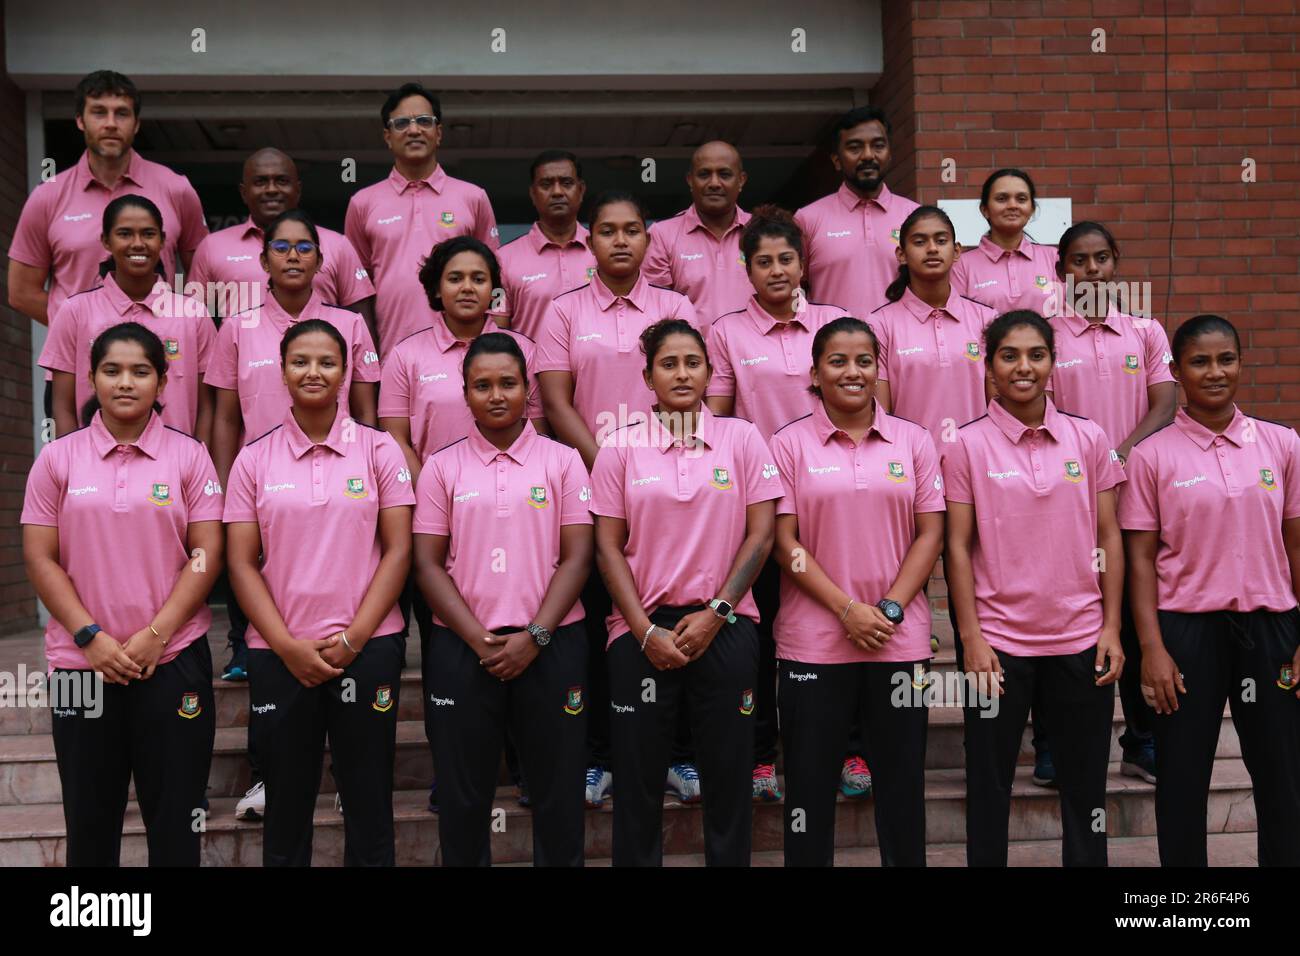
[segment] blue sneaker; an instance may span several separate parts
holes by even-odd
[[[246,645],[242,645],[234,650],[230,661],[221,675],[221,679],[225,681],[240,682],[248,680],[247,664],[248,650]]]
[[[700,802],[702,797],[698,772],[692,764],[686,763],[672,764],[668,771],[665,788],[665,792],[674,793],[683,804],[692,804]]]
[[[1140,778],[1148,783],[1155,784],[1157,780],[1155,769],[1155,746],[1153,740],[1148,740],[1132,746],[1123,748],[1121,766],[1120,771],[1122,775]]]
[[[1055,769],[1050,750],[1046,746],[1035,753],[1035,763],[1032,780],[1035,785],[1042,787],[1053,788],[1057,785]]]
[[[587,769],[585,777],[585,806],[590,809],[598,809],[602,807],[612,785],[612,774],[604,768],[599,766],[592,766]]]

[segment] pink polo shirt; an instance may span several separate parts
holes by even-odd
[[[407,337],[395,347],[383,365],[378,412],[380,418],[409,418],[414,449],[421,461],[445,446],[463,438],[473,430],[473,418],[466,401],[462,370],[469,343],[456,338],[438,315],[431,326]],[[529,377],[526,416],[530,419],[543,417],[536,371],[535,345],[530,339],[514,331],[501,329],[488,319],[481,334],[500,331],[516,341],[523,352]]]
[[[137,322],[154,331],[163,342],[167,363],[167,384],[163,394],[163,423],[191,435],[195,432],[199,384],[206,369],[218,334],[202,303],[176,294],[160,280],[148,297],[140,302],[132,301],[118,286],[112,272],[105,276],[100,287],[68,297],[54,320],[38,361],[46,370],[73,373],[75,384],[75,403],[78,413],[94,393],[89,381],[91,348],[95,339],[105,330],[120,323]]]
[[[946,306],[934,310],[907,288],[901,299],[875,311],[868,319],[880,342],[878,380],[889,383],[894,414],[928,428],[942,457],[955,439],[955,429],[985,413],[986,408],[983,333],[995,316],[992,310],[958,294],[953,287]]]
[[[162,216],[165,239],[161,260],[169,283],[175,272],[178,253],[190,253],[208,233],[200,201],[187,178],[163,165],[146,160],[133,150],[125,173],[111,191],[93,177],[85,152],[74,167],[58,172],[54,178],[35,187],[23,208],[8,253],[15,261],[50,272],[48,315],[53,318],[69,296],[99,285],[99,265],[108,257],[101,242],[103,212],[111,200],[127,194],[142,195],[156,204]]]
[[[836,306],[812,303],[800,298],[804,306],[789,322],[777,322],[752,295],[743,309],[723,316],[711,328],[709,338],[709,358],[714,370],[706,395],[734,397],[734,415],[754,422],[764,439],[769,439],[782,426],[807,414],[821,402],[809,391],[812,341],[817,331],[826,324],[848,314]]]
[[[29,473],[20,524],[58,527],[60,563],[94,622],[122,644],[152,622],[191,559],[187,536],[190,523],[221,520],[223,496],[211,458],[201,443],[165,425],[155,413],[136,442],[120,446],[96,412],[91,424],[45,445]],[[51,668],[88,669],[90,665],[66,628],[52,615],[45,629],[46,655]],[[211,610],[204,604],[172,635],[159,661],[164,665],[207,632],[211,622]]]
[[[1017,250],[1004,250],[986,234],[974,249],[964,251],[954,264],[949,278],[954,290],[991,308],[998,315],[1017,309],[1029,309],[1046,316],[1046,301],[1057,281],[1056,267],[1059,252],[1055,246],[1037,244],[1024,236]]]
[[[450,536],[445,568],[478,622],[486,629],[522,627],[535,620],[560,559],[562,525],[592,525],[588,504],[591,494],[586,470],[576,450],[536,433],[528,422],[508,450],[499,451],[473,426],[467,437],[433,455],[417,481],[414,533]],[[561,619],[560,625],[572,624],[586,616],[578,600]]]
[[[654,402],[654,394],[645,384],[642,374],[647,360],[640,349],[639,336],[648,326],[665,319],[681,319],[699,328],[694,308],[683,294],[651,285],[642,274],[627,296],[615,296],[596,275],[589,284],[556,297],[550,305],[538,346],[538,371],[570,371],[574,380],[573,405],[599,444],[610,432],[649,412]]]
[[[407,181],[394,167],[387,178],[353,194],[346,213],[345,233],[368,271],[376,291],[376,317],[380,340],[380,355],[385,358],[397,342],[431,323],[434,314],[418,276],[421,266],[435,245],[459,235],[473,235],[494,250],[499,246],[497,225],[487,193],[476,185],[448,176],[441,164],[425,180]]]
[[[1136,444],[1125,468],[1128,480],[1119,508],[1120,525],[1127,531],[1159,531],[1156,559],[1158,607],[1162,610],[1187,613],[1219,611],[1287,611],[1298,604],[1281,523],[1300,516],[1300,440],[1293,428],[1244,415],[1238,407],[1225,433],[1217,435],[1190,418],[1180,407],[1172,423]]]
[[[539,339],[548,307],[554,297],[590,282],[595,274],[595,258],[586,244],[589,233],[581,224],[577,224],[574,238],[562,247],[548,239],[535,222],[527,233],[502,247],[498,255],[505,298],[501,308],[493,314],[509,315],[511,328],[535,340]]]
[[[976,529],[971,549],[977,614],[983,636],[994,649],[1020,656],[1068,655],[1096,645],[1103,621],[1099,573],[1093,569],[1097,544],[1097,494],[1117,486],[1126,479],[1101,428],[1089,420],[1057,411],[1049,398],[1043,425],[1033,430],[1023,425],[995,400],[988,405],[988,414],[962,427],[941,463],[947,501],[974,505]]]
[[[656,415],[613,433],[600,448],[592,474],[592,513],[626,520],[629,536],[624,551],[643,607],[650,614],[660,606],[676,607],[705,604],[719,595],[746,534],[746,508],[753,503],[780,498],[782,491],[778,470],[756,426],[742,419],[715,416],[705,408],[700,414],[693,447],[685,447],[662,426]],[[608,644],[628,631],[628,625],[616,604],[607,620]],[[757,622],[760,614],[749,590],[734,611]]]
[[[314,444],[304,433],[290,411],[284,413],[281,426],[249,443],[239,454],[231,469],[224,523],[257,522],[261,537],[263,578],[290,634],[297,640],[320,640],[350,626],[380,564],[379,510],[415,504],[409,471],[395,442],[386,432],[355,422],[340,411],[325,442]],[[403,629],[402,615],[395,602],[374,632],[374,636],[391,635]],[[266,640],[250,622],[247,637],[249,648],[268,648]]]
[[[268,296],[268,276],[259,262],[263,248],[263,231],[250,220],[211,234],[201,242],[195,254],[187,281],[197,283],[205,289],[205,301],[222,317],[259,306]],[[346,307],[376,294],[366,270],[349,241],[340,233],[318,226],[322,257],[321,265],[313,281],[313,287],[324,302]],[[243,287],[225,288],[232,283],[245,283]],[[208,288],[209,283],[222,283],[223,287]]]
[[[740,235],[752,215],[737,207],[733,223],[719,240],[701,221],[696,209],[693,205],[672,218],[655,222],[651,228],[649,245],[642,269],[648,282],[670,288],[688,296],[699,318],[701,331],[705,331],[722,315],[744,307],[754,292],[740,248]]]
[[[924,428],[887,414],[877,407],[872,427],[863,441],[855,445],[844,432],[834,426],[819,401],[812,413],[782,428],[770,442],[785,494],[778,504],[776,513],[797,515],[800,541],[832,579],[856,601],[875,605],[893,584],[916,535],[915,514],[945,511],[938,457],[932,440]],[[781,574],[781,604],[773,627],[779,659],[818,664],[925,660],[930,656],[930,607],[924,591],[919,591],[904,609],[904,622],[881,650],[865,653],[848,640],[837,614],[800,589],[789,574]]]
[[[1171,356],[1169,341],[1163,327],[1153,319],[1135,318],[1112,309],[1106,320],[1095,324],[1078,315],[1052,317],[1050,321],[1055,328],[1056,360],[1048,387],[1058,408],[1090,418],[1100,425],[1115,448],[1123,443],[1149,411],[1148,387],[1173,380],[1169,367]]]
[[[335,327],[349,345],[348,363],[338,394],[339,405],[347,414],[350,386],[353,381],[376,382],[380,376],[379,360],[364,320],[358,313],[324,304],[314,291],[297,320],[288,315],[273,296],[269,295],[262,307],[232,317],[222,323],[204,381],[214,387],[235,390],[239,395],[246,442],[250,442],[280,424],[293,402],[284,383],[280,352],[281,340],[291,325],[310,319],[322,319]]]
[[[864,200],[843,183],[837,191],[800,209],[794,216],[805,238],[805,266],[811,297],[819,301],[837,303],[855,317],[863,319],[886,302],[884,291],[898,276],[899,267],[894,251],[899,246],[899,231],[904,220],[919,205],[910,199],[893,194],[883,183],[876,200]]]

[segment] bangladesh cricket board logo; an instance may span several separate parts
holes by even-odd
[[[151,487],[151,493],[148,499],[159,506],[167,506],[172,504],[173,500],[170,494],[170,486],[166,483],[153,483]]]
[[[449,227],[453,226],[455,221],[453,212],[448,211],[446,212],[442,212],[440,218],[440,224],[445,227]]]
[[[530,488],[529,497],[529,503],[533,508],[542,509],[548,507],[549,503],[546,488],[541,486],[534,486]]]
[[[1272,469],[1268,468],[1260,468],[1259,473],[1260,480],[1259,483],[1260,487],[1270,491],[1276,489],[1275,475]]]
[[[1077,483],[1083,480],[1083,474],[1081,466],[1078,460],[1070,459],[1065,461],[1064,466],[1066,480]]]
[[[754,708],[753,689],[746,689],[742,694],[739,709],[740,714],[747,716],[752,715]]]
[[[568,688],[566,698],[566,703],[564,707],[564,713],[571,715],[578,715],[583,711],[584,707],[582,692],[582,687],[579,685]]]
[[[980,358],[980,352],[979,343],[974,341],[966,342],[965,357],[973,361],[978,361]]]
[[[732,483],[730,478],[728,469],[715,467],[713,470],[712,486],[721,490],[728,490],[732,488]]]
[[[1275,685],[1279,688],[1288,691],[1295,689],[1297,682],[1297,678],[1290,664],[1285,664],[1280,667],[1279,677]]]
[[[892,481],[900,483],[906,480],[904,465],[901,461],[889,461],[887,469],[887,477]]]
[[[1041,288],[1046,288],[1049,281],[1048,277],[1044,275],[1037,275],[1035,278],[1035,285]]]
[[[900,229],[893,229],[890,233],[891,239],[895,245],[898,245],[900,241]]]
[[[588,280],[591,280],[594,276],[596,272],[596,267],[588,267],[586,270],[586,276]]]
[[[166,357],[169,361],[174,360],[180,356],[180,344],[178,340],[174,338],[165,338],[163,341]]]
[[[364,498],[368,495],[363,478],[359,477],[351,477],[346,480],[345,495],[354,499],[360,499]]]
[[[393,705],[393,700],[391,690],[391,685],[382,685],[377,688],[375,698],[372,707],[376,712],[385,713],[391,710]]]
[[[1136,374],[1140,371],[1139,356],[1135,354],[1126,354],[1124,360],[1124,371],[1129,374]]]
[[[181,717],[188,719],[192,719],[198,716],[202,711],[198,692],[186,692],[182,694],[180,707],[177,712]]]

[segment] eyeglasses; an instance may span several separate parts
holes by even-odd
[[[422,129],[431,129],[437,124],[437,118],[429,113],[413,117],[399,117],[390,119],[387,124],[390,129],[398,132],[405,131],[413,122]]]
[[[287,256],[291,248],[301,256],[313,255],[318,249],[317,243],[305,240],[292,243],[282,239],[271,240],[268,246],[269,250],[279,256]]]

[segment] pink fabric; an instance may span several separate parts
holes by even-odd
[[[986,235],[976,247],[962,253],[954,264],[950,277],[953,289],[993,309],[996,316],[1017,309],[1030,309],[1044,316],[1048,316],[1047,301],[1057,280],[1056,266],[1059,256],[1055,246],[1035,244],[1024,236],[1017,251],[1004,250]]]
[[[740,236],[751,215],[738,207],[733,223],[720,240],[702,223],[693,205],[673,218],[656,222],[651,226],[649,247],[641,270],[649,283],[670,288],[690,298],[699,320],[701,331],[705,331],[722,315],[743,308],[754,292],[740,248]]]
[[[595,274],[595,259],[586,243],[588,231],[578,223],[573,239],[562,248],[546,238],[535,222],[529,232],[502,247],[498,255],[505,301],[495,314],[509,315],[512,329],[535,340],[539,339],[550,302],[554,297],[590,282]]]

